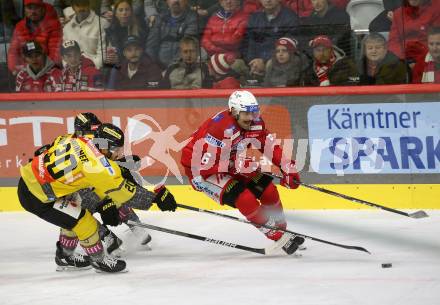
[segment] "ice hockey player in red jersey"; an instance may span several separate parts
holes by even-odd
[[[238,209],[248,220],[259,225],[267,225],[283,229],[287,226],[280,197],[271,177],[259,171],[243,164],[243,156],[250,145],[260,150],[275,165],[279,167],[283,174],[280,184],[285,187],[293,189],[297,188],[300,178],[295,168],[295,161],[283,159],[282,147],[275,144],[274,138],[267,129],[261,116],[258,103],[252,92],[239,90],[232,93],[228,103],[229,109],[222,111],[206,121],[193,134],[190,142],[183,148],[181,162],[193,188],[204,193],[220,204],[225,204]],[[277,241],[287,254],[293,254],[304,241],[302,237],[292,235],[279,230],[272,230],[257,226],[269,239]]]

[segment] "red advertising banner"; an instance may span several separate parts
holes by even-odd
[[[180,151],[191,135],[207,118],[224,109],[224,107],[173,108],[169,108],[97,109],[75,109],[39,110],[2,110],[0,117],[0,178],[14,178],[19,176],[19,168],[27,163],[29,158],[33,158],[33,152],[40,146],[50,143],[59,135],[73,132],[73,123],[75,115],[80,112],[93,112],[104,122],[110,122],[121,127],[124,131],[126,138],[125,152],[139,155],[142,159],[143,169],[140,173],[144,176],[174,176],[178,177],[183,174],[180,164]],[[279,105],[261,106],[262,115],[269,130],[281,139],[291,138],[291,117],[287,108]]]

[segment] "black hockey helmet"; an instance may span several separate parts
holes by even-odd
[[[108,149],[109,151],[113,151],[118,148],[122,147],[124,144],[124,134],[122,130],[118,127],[112,124],[108,123],[104,123],[99,126],[94,133],[94,137],[93,141],[95,145],[100,150],[104,149]]]
[[[86,113],[81,113],[76,116],[74,122],[74,126],[75,134],[78,135],[93,134],[96,129],[102,124],[101,122],[96,115],[90,112],[84,112]]]

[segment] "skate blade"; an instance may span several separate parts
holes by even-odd
[[[89,270],[93,267],[91,266],[82,267],[66,266],[57,266],[56,271],[59,272],[73,272],[87,270]]]
[[[152,251],[152,249],[150,245],[148,244],[144,244],[146,245],[140,245],[139,249],[142,251]]]
[[[290,239],[290,236],[287,234],[283,234],[283,235],[280,239],[269,246],[265,248],[265,253],[269,255],[274,254],[281,252],[285,253],[283,249],[282,251],[282,248],[286,242]]]
[[[99,269],[95,269],[95,272],[101,274],[114,274],[127,273],[129,271],[127,268],[123,270],[118,272],[106,272]]]

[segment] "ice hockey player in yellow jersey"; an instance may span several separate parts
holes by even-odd
[[[97,207],[105,224],[115,225],[119,223],[118,207],[131,202],[143,202],[147,205],[151,205],[155,201],[161,210],[176,210],[176,203],[173,196],[165,187],[156,194],[147,190],[124,178],[118,165],[113,160],[119,159],[124,141],[123,132],[117,127],[111,124],[103,124],[97,129],[94,140],[84,137],[79,137],[68,135],[58,137],[46,151],[36,157],[29,163],[21,168],[21,178],[18,185],[18,197],[23,208],[39,217],[68,231],[77,236],[76,242],[80,243],[87,255],[76,262],[78,268],[89,268],[90,265],[98,271],[105,272],[123,272],[126,268],[126,263],[122,260],[115,259],[105,253],[98,234],[98,225],[96,220],[90,212],[78,205],[77,191],[86,188],[93,188],[95,193],[106,203]]]

